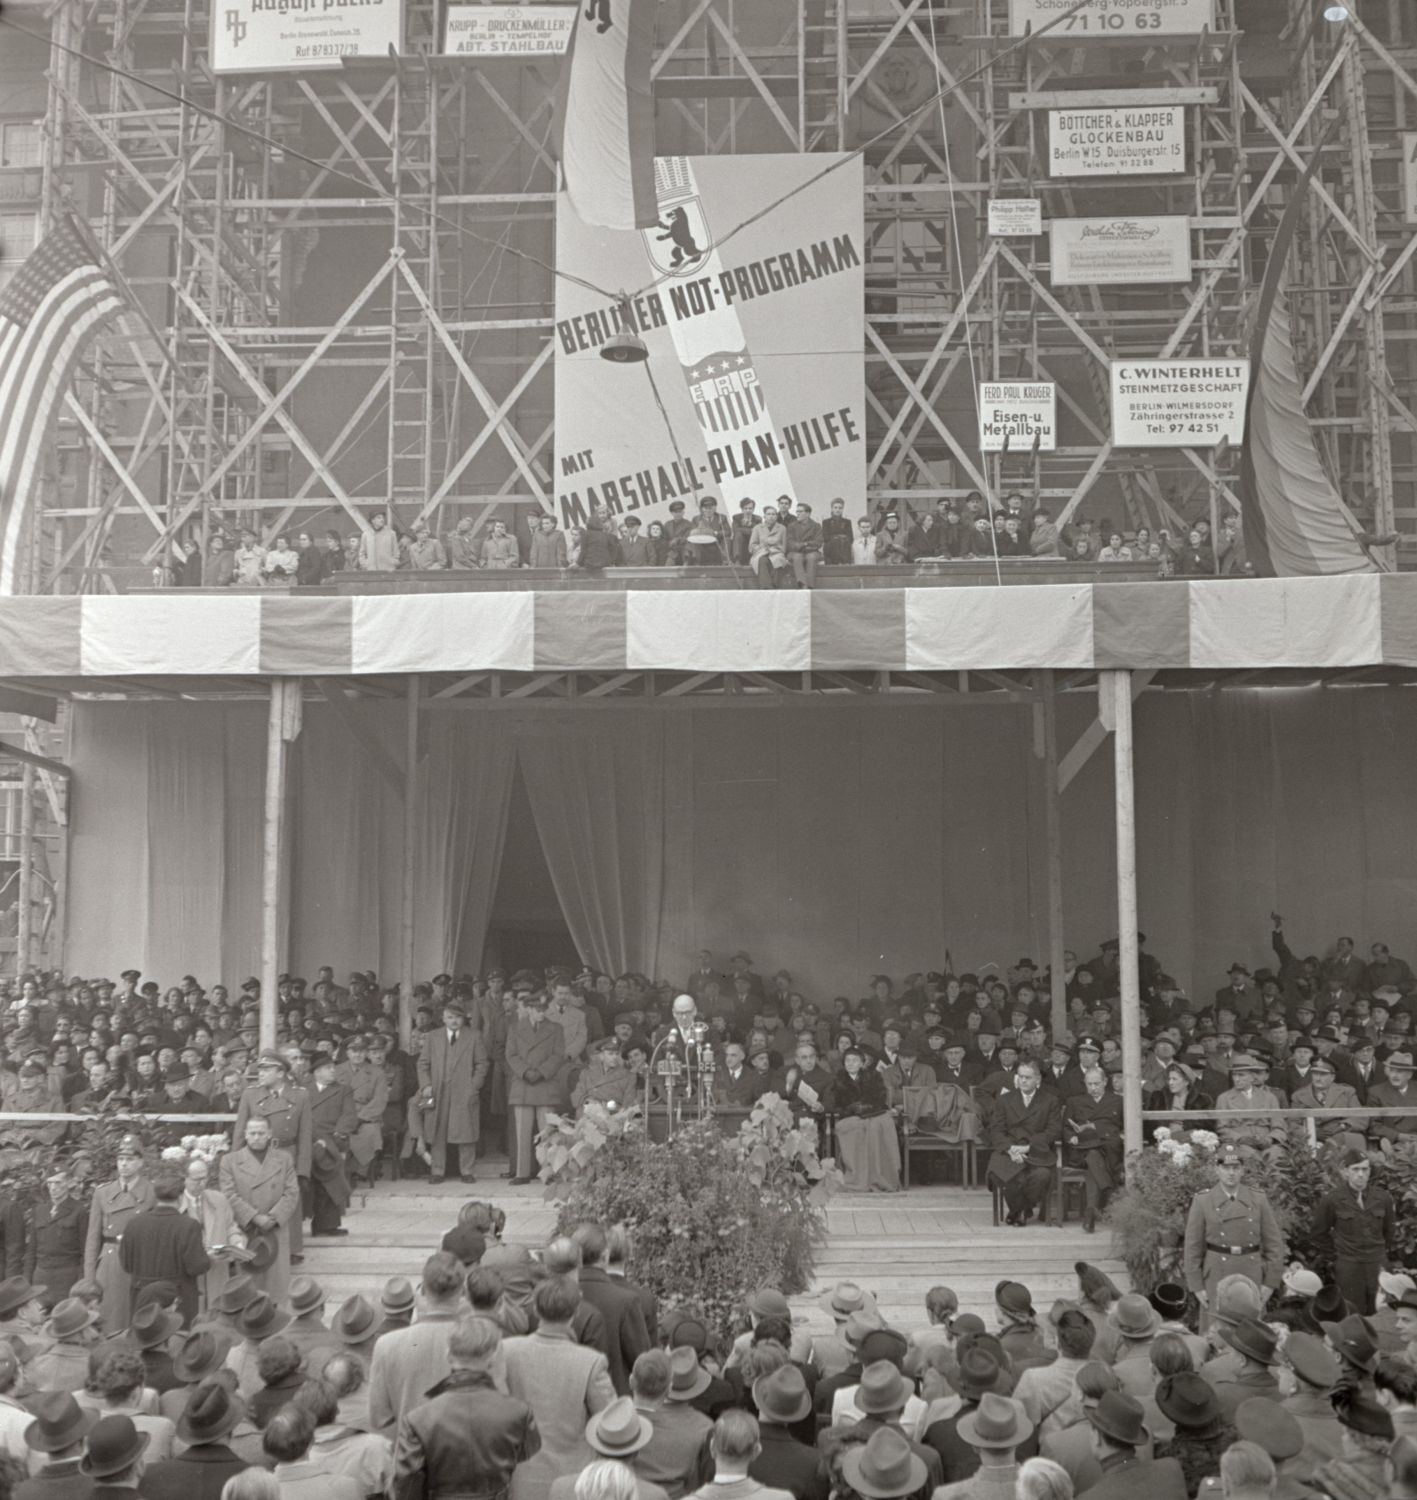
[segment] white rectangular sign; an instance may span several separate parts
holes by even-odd
[[[1033,198],[988,199],[988,234],[992,237],[1036,237],[1042,234],[1041,200]]]
[[[338,70],[344,57],[388,57],[390,50],[402,51],[402,0],[213,0],[211,11],[210,64],[215,73]]]
[[[1056,446],[1056,386],[1053,382],[1000,381],[979,383],[980,447],[983,452],[999,452],[1004,450],[1006,439],[1010,451],[1015,453],[1031,449],[1036,441],[1040,451],[1053,451]]]
[[[1092,39],[1100,37],[1148,37],[1162,35],[1196,35],[1205,27],[1213,28],[1213,0],[1093,0],[1072,15],[1066,15],[1076,4],[1076,0],[1010,0],[1010,35],[1022,36],[1028,28],[1035,33],[1054,22],[1058,22],[1048,36]]]
[[[559,56],[566,51],[575,20],[575,6],[548,4],[453,4],[447,8],[443,50],[444,55],[518,58]]]
[[[1057,219],[1049,221],[1051,281],[1054,286],[1129,285],[1189,282],[1192,274],[1189,221],[1184,215],[1143,218]]]
[[[1237,446],[1244,441],[1244,417],[1250,377],[1249,359],[1173,359],[1169,360],[1117,360],[1110,365],[1113,442],[1117,448],[1159,448],[1214,447],[1224,439]]]
[[[1055,177],[1180,174],[1186,170],[1185,105],[1142,105],[1106,108],[1055,109],[1049,111],[1049,175]]]

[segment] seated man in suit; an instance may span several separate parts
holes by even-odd
[[[987,1175],[1001,1184],[1007,1209],[1007,1224],[1021,1226],[1044,1204],[1056,1165],[1056,1149],[1062,1133],[1061,1105],[1056,1096],[1042,1089],[1039,1065],[1030,1059],[1020,1063],[1014,1077],[1014,1087],[1001,1090],[990,1113],[990,1143],[993,1149]]]
[[[759,1091],[759,1081],[747,1066],[745,1048],[739,1042],[727,1042],[722,1049],[722,1065],[717,1072],[714,1081],[714,1099],[716,1104],[749,1107],[754,1103]]]

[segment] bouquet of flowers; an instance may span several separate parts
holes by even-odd
[[[230,1140],[224,1133],[223,1134],[191,1135],[183,1137],[180,1144],[163,1148],[160,1158],[165,1161],[185,1162],[195,1158],[200,1158],[213,1165],[218,1157],[230,1148]]]

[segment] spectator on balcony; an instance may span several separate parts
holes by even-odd
[[[795,517],[787,524],[787,553],[798,588],[813,589],[823,546],[821,525],[813,519],[811,504],[798,500]]]
[[[852,563],[857,566],[873,566],[877,564],[876,537],[869,517],[861,517],[857,523],[857,534],[852,543],[851,556]]]
[[[491,531],[482,546],[482,565],[485,569],[498,570],[514,569],[521,566],[520,552],[516,538],[508,534],[505,522],[495,519],[491,525]]]
[[[1129,562],[1133,560],[1133,554],[1131,550],[1125,543],[1119,532],[1112,531],[1109,535],[1107,544],[1097,553],[1097,562]]]
[[[472,570],[480,567],[479,546],[475,539],[473,523],[470,517],[465,516],[460,518],[453,532],[448,536],[446,549],[450,568],[456,570]]]
[[[349,534],[344,543],[345,570],[352,571],[359,570],[362,541],[362,533],[356,531]]]
[[[358,567],[364,571],[392,571],[401,567],[402,557],[398,536],[389,524],[386,512],[381,509],[373,512],[369,518],[369,529],[363,533],[360,541]]]
[[[1204,533],[1197,528],[1192,528],[1187,534],[1186,541],[1179,551],[1176,561],[1176,572],[1178,576],[1187,577],[1212,576],[1215,570],[1213,553],[1206,543]]]
[[[302,586],[318,585],[324,582],[327,575],[325,560],[328,553],[316,547],[312,533],[303,530],[297,537],[297,543],[295,581]]]
[[[884,516],[884,522],[876,537],[876,561],[883,565],[904,564],[911,561],[906,537],[901,533],[899,516],[893,512]]]
[[[277,583],[295,579],[298,569],[298,554],[291,548],[288,536],[284,534],[277,534],[263,561],[262,570],[268,582]]]
[[[734,566],[743,567],[748,566],[751,536],[758,523],[755,502],[749,498],[741,500],[739,512],[731,521],[731,560]]]
[[[631,515],[625,520],[619,542],[619,566],[648,567],[652,562],[652,554],[647,540],[640,534],[642,524],[639,516]]]
[[[1024,545],[1024,555],[1027,555],[1034,521],[1026,512],[1023,494],[1014,491],[1005,498],[1005,520],[1011,517],[1017,521],[1020,538]]]
[[[234,554],[227,549],[224,536],[218,532],[211,539],[203,579],[204,587],[226,587],[231,585],[235,577],[236,566]]]
[[[1060,535],[1058,526],[1054,523],[1048,510],[1040,509],[1035,514],[1032,528],[1029,538],[1029,551],[1034,558],[1060,558]]]
[[[760,588],[769,590],[788,584],[787,530],[775,505],[769,504],[764,507],[761,519],[754,528],[750,538],[749,561]]]
[[[685,540],[685,554],[687,562],[700,567],[726,564],[728,560],[729,527],[726,518],[718,513],[716,499],[710,496],[700,500],[698,519],[693,522]]]
[[[411,540],[408,545],[408,563],[411,568],[417,570],[442,570],[448,567],[447,555],[441,541],[431,534],[427,521],[421,518],[413,523]]]
[[[687,539],[693,525],[685,516],[685,502],[681,500],[672,501],[669,507],[670,519],[665,527],[665,535],[668,541],[668,560],[670,565],[681,566],[685,563]]]
[[[347,562],[342,542],[339,533],[334,530],[328,530],[323,536],[325,573],[327,578],[335,572],[344,571],[347,566]]]
[[[945,539],[938,517],[935,513],[927,511],[917,516],[907,536],[906,543],[908,559],[913,562],[924,559],[938,559],[947,555]]]
[[[593,510],[581,532],[578,565],[586,570],[596,570],[615,565],[619,554],[619,544],[611,528],[608,511],[603,504]]]
[[[651,566],[664,567],[670,564],[671,543],[663,524],[658,521],[651,521],[646,539],[651,553]]]
[[[1011,514],[1004,517],[1003,535],[999,538],[1001,555],[1016,556],[1031,556],[1029,545],[1024,535],[1023,524],[1019,517]]]
[[[830,502],[830,515],[822,522],[823,542],[823,564],[829,566],[851,565],[852,561],[852,546],[853,540],[851,524],[844,515],[845,501],[839,497]]]
[[[569,565],[566,537],[558,528],[555,516],[547,511],[538,516],[536,525],[530,536],[527,562],[527,566],[533,568],[566,569]]]
[[[996,555],[995,534],[987,516],[981,514],[974,518],[971,534],[968,539],[966,556],[991,558]]]
[[[236,583],[242,586],[260,586],[263,581],[262,572],[266,553],[259,543],[256,532],[245,528],[241,534],[241,544],[234,555]]]

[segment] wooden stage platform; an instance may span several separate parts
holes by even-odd
[[[1081,1258],[1100,1265],[1122,1286],[1127,1285],[1104,1225],[1090,1236],[1075,1222],[1061,1228],[992,1226],[989,1194],[983,1189],[924,1186],[896,1195],[842,1194],[828,1206],[829,1237],[818,1261],[818,1288],[854,1279],[875,1293],[888,1323],[905,1331],[924,1325],[924,1296],[929,1287],[941,1283],[955,1288],[963,1310],[977,1312],[993,1327],[993,1288],[1005,1276],[1028,1285],[1041,1314],[1055,1298],[1075,1295],[1074,1263]],[[332,1303],[401,1273],[416,1282],[421,1263],[455,1222],[459,1206],[470,1197],[495,1202],[507,1213],[507,1240],[539,1246],[553,1233],[556,1205],[544,1201],[540,1185],[513,1188],[500,1176],[501,1162],[489,1161],[478,1165],[487,1174],[470,1187],[452,1181],[433,1188],[423,1179],[387,1184],[357,1196],[347,1219],[348,1238],[308,1240],[304,1272],[318,1278]],[[810,1294],[794,1299],[794,1311],[808,1327],[826,1329],[831,1323]]]

